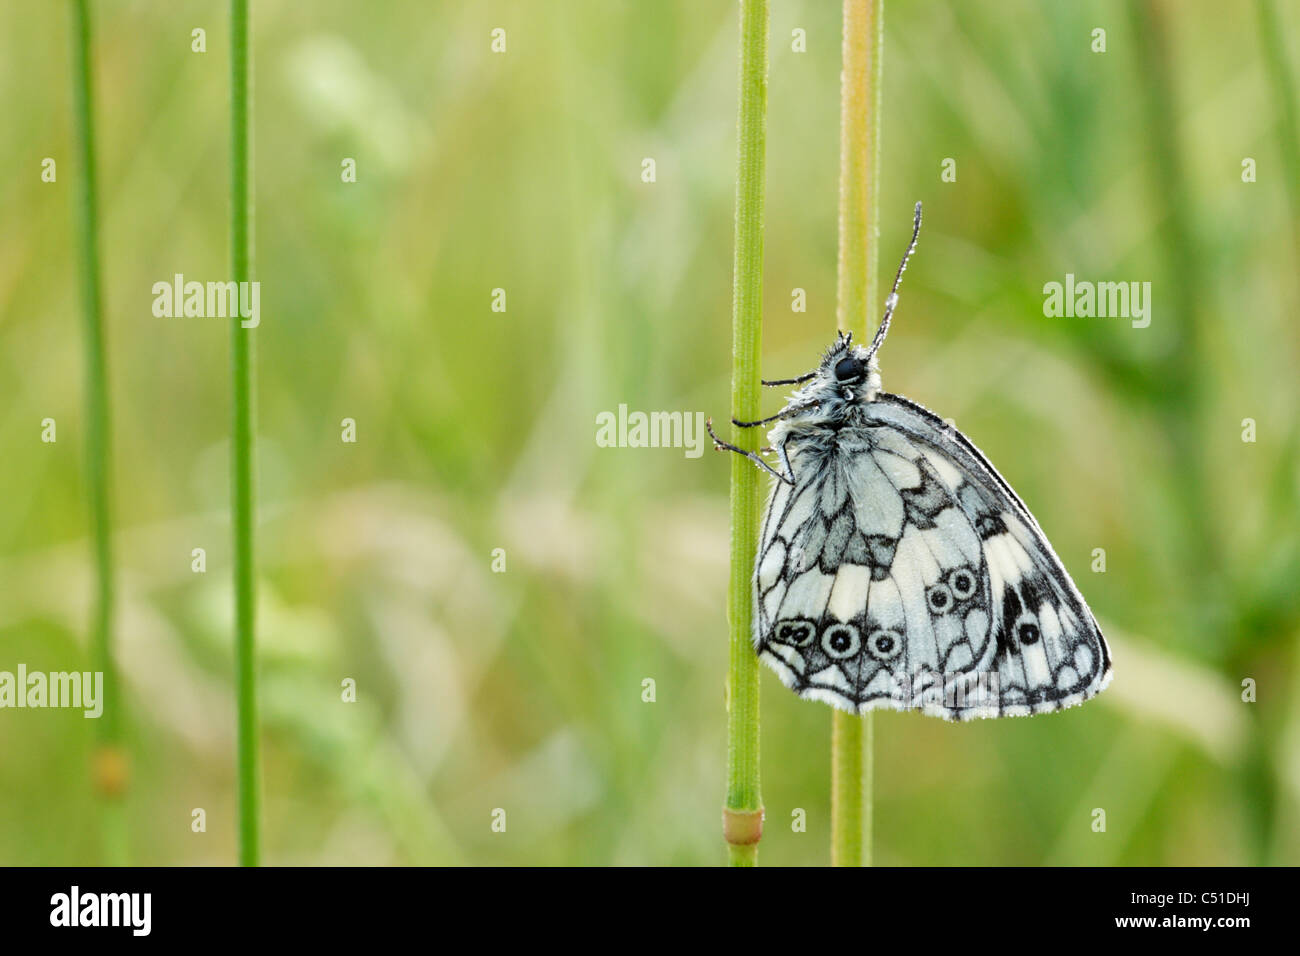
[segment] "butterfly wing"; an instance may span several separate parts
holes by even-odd
[[[866,423],[837,430],[791,431],[782,448],[797,483],[775,488],[765,517],[755,575],[755,642],[760,655],[798,694],[851,710],[914,709],[951,719],[1029,714],[1071,706],[1099,692],[1110,678],[1109,652],[1091,613],[1030,513],[997,472],[966,438],[916,403],[885,393],[866,406]]]

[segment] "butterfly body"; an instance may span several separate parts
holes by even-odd
[[[949,719],[1028,715],[1073,706],[1103,690],[1111,678],[1110,652],[1092,614],[1033,516],[1004,479],[966,437],[922,406],[882,390],[876,356],[896,300],[895,290],[872,347],[852,346],[851,334],[841,334],[815,370],[790,382],[801,382],[767,436],[779,469],[747,453],[775,477],[763,520],[753,580],[753,639],[758,656],[797,694],[857,713],[877,709],[915,710]],[[746,453],[714,437],[719,448]]]

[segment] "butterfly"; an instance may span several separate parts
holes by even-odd
[[[914,710],[951,720],[1036,714],[1076,705],[1105,689],[1112,676],[1109,648],[1088,606],[1025,504],[970,440],[922,405],[882,390],[877,355],[897,306],[899,284],[919,237],[922,204],[916,203],[913,231],[873,342],[865,349],[842,331],[815,369],[794,379],[762,382],[770,386],[798,385],[781,412],[764,420],[732,423],[745,429],[773,423],[764,452],[776,455],[776,468],[760,455],[720,440],[707,423],[716,448],[745,455],[773,476],[772,489],[763,519],[753,581],[753,641],[759,657],[796,693],[854,713],[878,709]]]

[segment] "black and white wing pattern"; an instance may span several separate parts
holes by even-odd
[[[878,709],[916,710],[950,719],[1026,715],[1073,706],[1103,690],[1111,676],[1109,651],[1094,618],[1028,509],[972,443],[928,410],[899,396],[879,392],[856,420],[832,427],[793,428],[783,434],[780,449],[795,484],[776,483],[764,520],[755,575],[755,645],[760,656],[796,693],[851,711]]]

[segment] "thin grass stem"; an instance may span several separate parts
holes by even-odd
[[[240,866],[257,866],[260,859],[260,781],[255,628],[253,433],[254,406],[251,329],[244,329],[237,311],[231,322],[232,419],[231,462],[236,689],[237,703],[238,853]],[[231,247],[232,279],[237,283],[251,282],[253,258],[250,222],[252,217],[249,91],[251,67],[248,0],[231,0]]]
[[[837,326],[867,340],[871,310],[880,307],[877,272],[879,227],[881,79],[883,43],[883,0],[843,0],[838,282],[837,287]],[[871,864],[873,715],[860,716],[836,710],[832,714],[831,757],[832,769],[831,858],[833,866],[862,866]]]
[[[96,792],[102,803],[100,827],[104,861],[109,865],[126,865],[127,845],[123,801],[128,776],[126,756],[122,741],[124,720],[113,648],[114,569],[111,542],[110,488],[110,422],[98,247],[98,212],[91,58],[92,30],[87,0],[74,0],[72,7],[72,61],[76,138],[81,167],[77,203],[80,245],[84,358],[84,394],[86,486],[96,585],[91,624],[90,649],[93,669],[103,675],[103,712],[96,724],[97,740],[93,758],[92,775]]]
[[[730,513],[731,529],[729,600],[730,653],[727,692],[727,788],[723,819],[731,866],[756,866],[763,813],[760,786],[759,743],[759,666],[751,641],[753,564],[758,541],[760,475],[752,463],[739,455],[731,455]],[[731,405],[732,417],[744,421],[759,419],[765,169],[769,13],[767,0],[741,0],[738,129],[738,168],[736,198],[733,294],[733,364]],[[733,428],[733,442],[742,449],[756,450],[760,437],[755,429]]]

